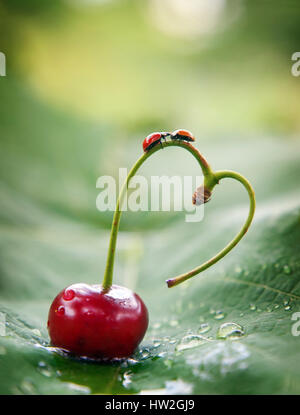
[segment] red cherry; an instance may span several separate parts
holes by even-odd
[[[48,323],[48,329],[52,345],[65,349],[77,355],[110,359],[129,357],[135,350],[143,338],[148,326],[148,311],[141,298],[130,290],[124,287],[113,285],[106,291],[99,285],[89,285],[81,283],[72,285],[59,293],[54,300],[49,310]]]

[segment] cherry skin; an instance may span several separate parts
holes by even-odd
[[[129,357],[135,350],[143,338],[148,326],[148,311],[140,297],[127,288],[116,285],[112,285],[107,291],[100,285],[90,285],[79,283],[67,287],[56,296],[49,310],[48,323],[48,329],[52,345],[67,350],[76,355],[108,359]]]

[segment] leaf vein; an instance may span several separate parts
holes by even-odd
[[[289,296],[289,297],[300,300],[300,296],[274,288],[264,284],[248,281],[244,280],[240,280],[232,278],[225,278],[225,282],[226,281],[243,284],[259,288],[263,288],[263,289],[272,291],[278,294]],[[260,294],[259,298],[261,296]]]

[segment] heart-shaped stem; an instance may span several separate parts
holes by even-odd
[[[117,202],[112,224],[106,267],[102,284],[103,288],[108,290],[112,284],[114,260],[116,247],[116,243],[124,198],[127,192],[128,186],[131,179],[137,172],[140,167],[149,157],[162,148],[174,146],[181,147],[190,152],[197,160],[202,170],[204,177],[204,187],[210,191],[212,191],[215,185],[222,179],[226,177],[234,178],[242,183],[246,188],[248,192],[250,200],[250,211],[246,222],[241,230],[231,242],[221,251],[215,256],[205,263],[189,272],[167,280],[168,287],[173,287],[201,272],[215,263],[229,252],[239,241],[246,232],[250,225],[253,218],[255,207],[255,201],[254,192],[249,182],[244,177],[237,173],[230,171],[219,171],[214,173],[211,169],[205,158],[201,154],[194,146],[187,142],[183,141],[168,141],[156,146],[149,151],[145,153],[139,158],[130,171],[121,189]]]
[[[232,178],[238,181],[243,184],[247,191],[249,196],[250,204],[248,216],[243,226],[239,232],[228,245],[227,245],[217,254],[209,260],[203,263],[203,264],[188,272],[180,275],[171,279],[167,280],[167,284],[169,288],[173,287],[194,276],[200,273],[208,268],[214,264],[226,255],[230,251],[234,248],[246,233],[249,228],[254,216],[255,208],[255,196],[254,191],[249,181],[240,174],[233,171],[218,171],[214,173],[214,175],[218,182],[222,179],[227,178]]]

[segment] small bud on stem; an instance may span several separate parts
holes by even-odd
[[[203,185],[200,185],[196,190],[193,195],[192,198],[192,203],[197,206],[201,205],[208,202],[210,200],[212,192],[207,188]]]

